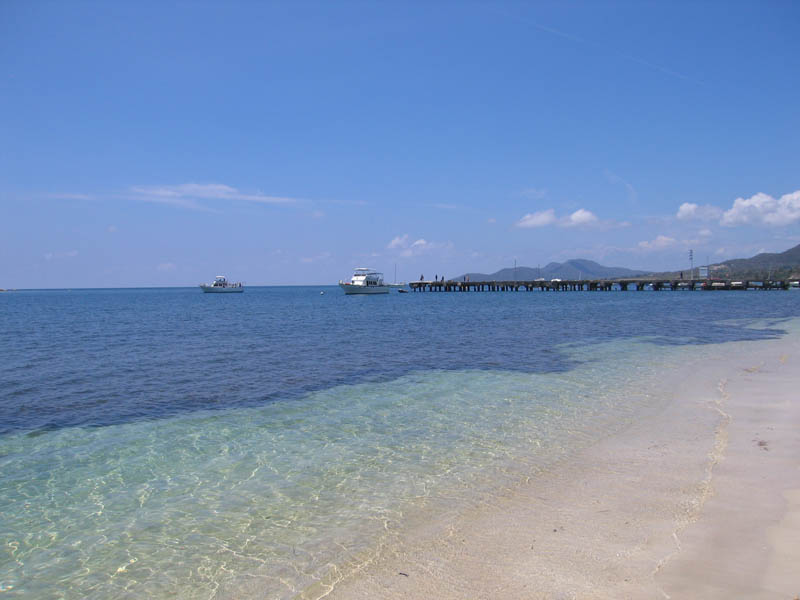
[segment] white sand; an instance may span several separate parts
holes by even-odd
[[[800,592],[800,362],[796,346],[794,352],[764,357],[730,383],[725,410],[732,416],[728,431],[729,442],[723,461],[714,469],[713,486],[714,494],[704,506],[702,518],[681,536],[683,550],[664,567],[656,580],[672,598],[795,598]]]
[[[693,370],[664,383],[676,398],[667,409],[615,436],[610,437],[469,512],[413,528],[393,547],[383,549],[377,558],[302,594],[300,598],[363,599],[421,598],[527,598],[770,598],[792,600],[800,589],[800,335],[794,334],[777,341],[728,344],[723,358],[703,360],[704,347],[698,347],[698,360]]]

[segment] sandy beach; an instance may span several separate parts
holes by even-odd
[[[416,526],[371,560],[360,565],[356,556],[347,571],[334,568],[329,579],[305,591],[300,598],[505,598],[735,598],[794,599],[800,592],[800,440],[800,335],[795,330],[779,340],[728,344],[708,356],[700,345],[694,363],[665,382],[664,391],[673,398],[667,406],[620,433],[610,436],[511,489],[506,489],[464,513]]]

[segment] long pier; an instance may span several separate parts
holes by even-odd
[[[554,291],[558,292],[569,291],[661,291],[665,290],[680,291],[778,290],[787,290],[796,286],[795,282],[784,281],[758,281],[706,279],[628,279],[606,280],[539,280],[529,281],[458,281],[454,280],[440,281],[421,280],[407,284],[414,292],[483,292]]]

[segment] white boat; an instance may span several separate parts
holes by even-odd
[[[372,269],[368,268],[356,268],[350,282],[339,281],[339,286],[347,295],[356,294],[384,294],[388,293],[390,289],[390,285],[384,283],[383,274]]]
[[[218,275],[211,284],[201,284],[200,287],[204,293],[242,293],[244,290],[244,285],[240,282],[228,282],[225,276]]]

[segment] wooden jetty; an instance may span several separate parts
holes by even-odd
[[[457,280],[438,281],[422,280],[409,283],[409,287],[416,292],[459,292],[552,291],[662,291],[666,290],[679,291],[789,290],[791,286],[790,281],[756,281],[709,279],[627,279],[605,280],[546,280],[540,279],[531,281],[481,281]]]

